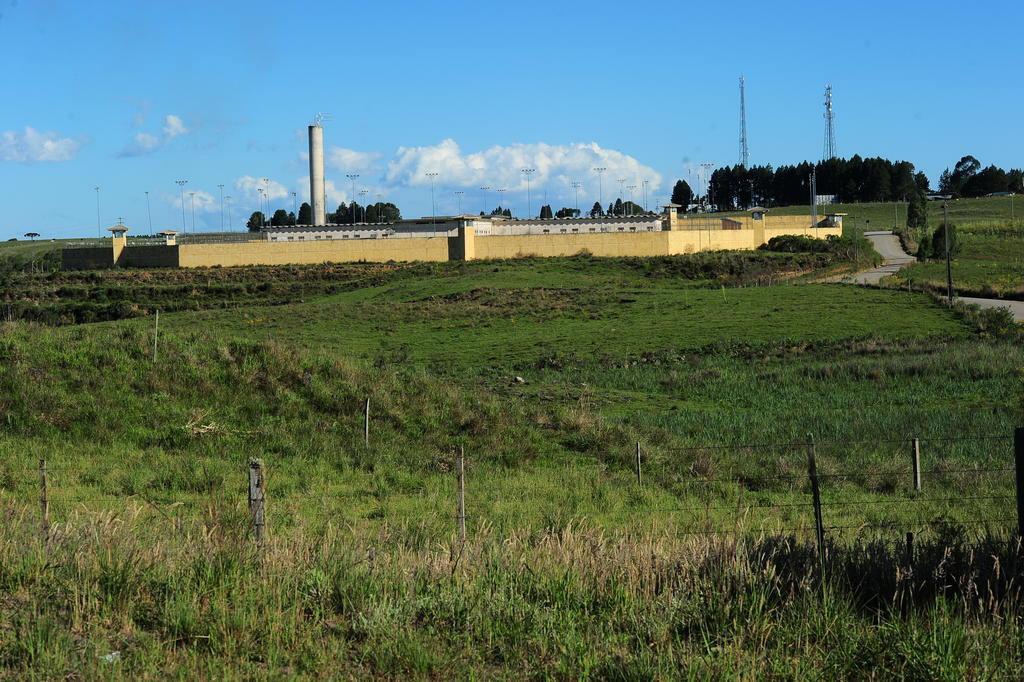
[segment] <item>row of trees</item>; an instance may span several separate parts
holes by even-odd
[[[384,223],[395,222],[401,219],[400,209],[394,204],[379,202],[364,207],[355,202],[348,204],[342,202],[335,212],[326,214],[327,222],[336,224],[371,223]],[[280,227],[300,225],[311,225],[313,221],[312,208],[309,203],[305,202],[299,208],[298,216],[279,208],[268,221],[265,215],[260,211],[253,212],[247,222],[248,231],[258,231],[265,227]]]
[[[970,155],[961,158],[955,165],[952,171],[946,168],[939,178],[939,193],[967,197],[979,197],[994,193],[1010,192],[1017,193],[1024,193],[1024,170],[1018,169],[1004,170],[994,165],[982,168],[980,160]]]
[[[837,201],[845,203],[864,202],[904,201],[916,193],[928,193],[928,178],[908,161],[892,161],[879,157],[865,158],[855,155],[848,159],[836,158],[814,163],[806,161],[795,165],[785,165],[775,168],[769,165],[746,167],[738,165],[716,169],[710,178],[707,196],[701,201],[720,211],[734,210],[755,205],[771,206],[809,203],[811,174],[815,175],[817,195],[834,195]],[[681,200],[691,196],[688,185],[680,181],[673,193],[674,203],[685,205]]]
[[[624,201],[620,198],[609,204],[606,210],[599,202],[595,202],[588,213],[589,217],[611,217],[641,215],[647,213],[641,206],[631,201]],[[546,204],[540,207],[539,218],[543,220],[580,217],[582,213],[579,209],[564,207],[554,211],[551,205]],[[504,216],[512,219],[512,213],[510,209],[499,206],[489,212],[489,216]],[[484,212],[480,212],[480,216],[484,216]]]

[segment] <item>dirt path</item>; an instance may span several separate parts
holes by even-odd
[[[871,241],[875,249],[883,257],[883,264],[879,267],[846,276],[839,280],[845,283],[864,284],[878,284],[882,278],[894,274],[907,265],[916,260],[904,251],[898,238],[892,232],[866,232],[865,236]],[[1009,309],[1018,322],[1024,322],[1024,302],[970,297],[958,297],[958,300],[985,308],[996,308],[1003,307]]]

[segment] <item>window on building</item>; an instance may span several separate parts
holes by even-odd
[[[293,241],[294,239],[294,237],[293,236],[289,236],[288,238],[287,236],[288,241]]]

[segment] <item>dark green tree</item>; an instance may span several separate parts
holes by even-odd
[[[918,243],[918,247],[916,255],[917,260],[923,262],[927,260],[931,255],[931,237],[926,230],[922,235]]]
[[[262,212],[258,211],[252,213],[246,224],[248,230],[252,232],[259,232],[266,224],[265,217]]]
[[[928,220],[926,198],[922,192],[915,190],[908,199],[907,214],[907,227],[917,230],[922,231],[927,228]]]
[[[589,213],[590,217],[593,218],[600,217],[604,215],[603,208],[599,202],[595,201]]]
[[[543,205],[540,210],[539,218],[543,220],[548,220],[553,219],[553,213],[552,209],[550,205]]]
[[[297,219],[297,223],[301,225],[311,225],[313,221],[312,208],[309,203],[303,202],[300,207]]]
[[[671,202],[680,206],[683,211],[687,210],[693,199],[693,192],[687,182],[680,179],[675,184],[671,196]]]
[[[563,207],[558,210],[555,214],[555,218],[568,218],[579,217],[580,211],[573,208]]]
[[[288,212],[283,209],[277,209],[274,213],[271,219],[271,226],[276,227],[286,226],[290,224]]]
[[[940,225],[933,234],[931,242],[930,254],[932,258],[940,259],[944,259],[946,254],[946,244],[945,225]],[[960,253],[962,245],[954,224],[948,223],[949,235],[949,249],[950,257],[954,258]]]
[[[914,177],[915,182],[918,192],[926,195],[930,193],[929,182],[927,175],[923,172],[917,172]]]

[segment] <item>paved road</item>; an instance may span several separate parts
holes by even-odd
[[[903,251],[900,241],[892,232],[866,232],[865,236],[871,241],[875,249],[883,257],[883,264],[879,267],[869,270],[856,273],[844,279],[845,282],[861,284],[878,284],[882,278],[894,274],[910,263],[914,262],[914,258]]]
[[[871,241],[875,249],[883,258],[882,266],[846,277],[842,281],[850,283],[865,284],[878,284],[883,277],[894,274],[916,259],[903,251],[902,246],[898,238],[890,232],[866,232],[865,236]],[[1004,307],[1010,310],[1018,322],[1024,322],[1024,302],[1020,301],[966,297],[958,297],[958,300],[985,308],[995,308]]]

